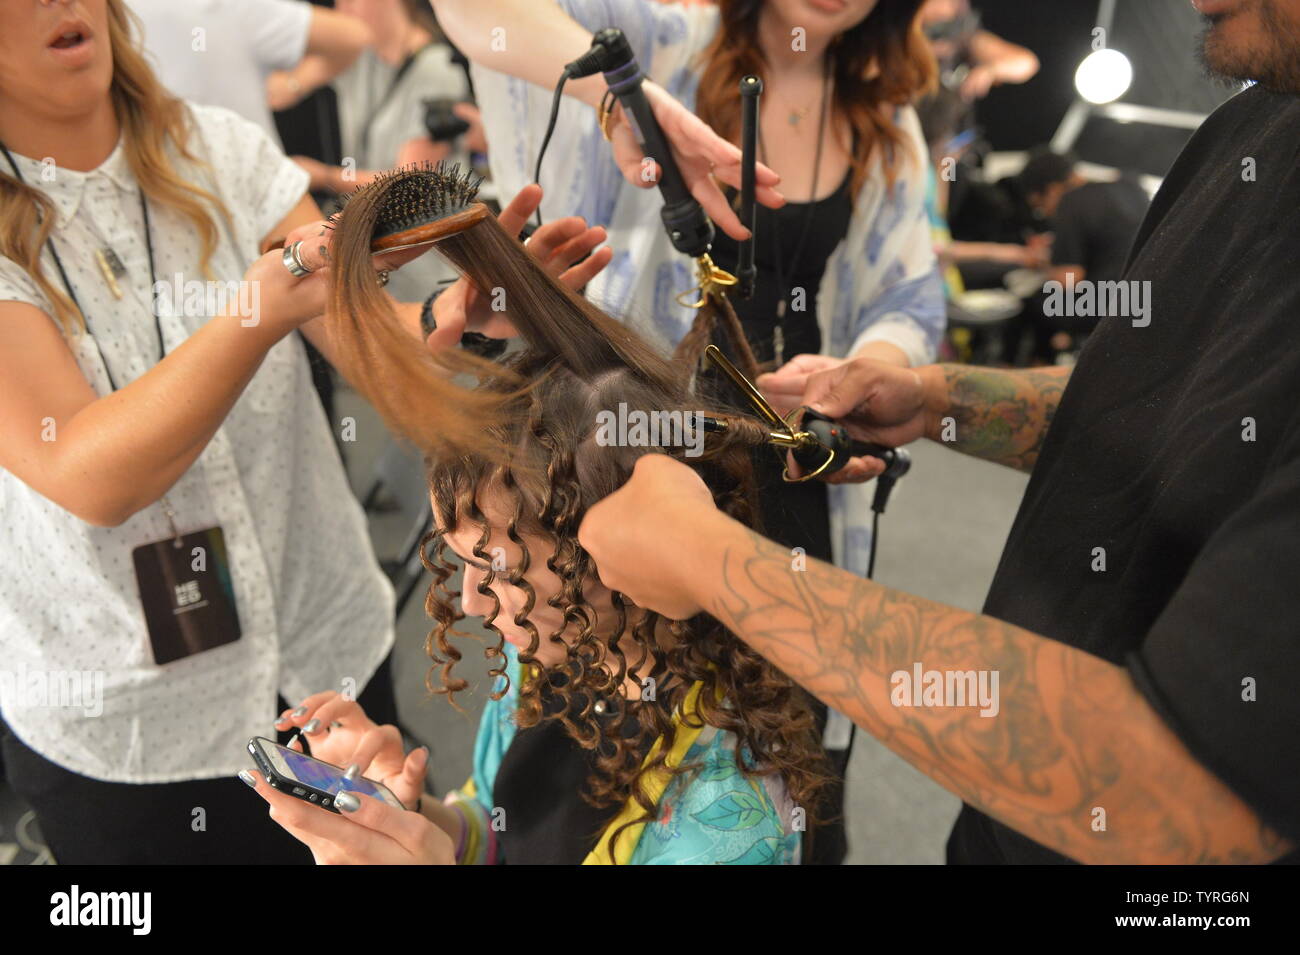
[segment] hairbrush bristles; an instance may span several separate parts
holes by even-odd
[[[441,161],[435,165],[428,162],[386,171],[345,199],[345,206],[334,216],[345,215],[349,199],[362,193],[379,192],[382,196],[377,205],[371,245],[372,252],[387,251],[430,243],[470,227],[489,214],[486,206],[475,201],[483,178],[468,170],[462,171],[459,164]]]

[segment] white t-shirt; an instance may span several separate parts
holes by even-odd
[[[295,67],[306,53],[312,6],[303,0],[128,0],[128,5],[143,21],[142,45],[161,82],[176,96],[199,103],[223,106],[258,124],[279,142],[266,94],[266,82],[270,72]]]
[[[393,593],[370,548],[366,520],[348,484],[298,335],[290,335],[274,346],[200,457],[166,495],[181,533],[221,526],[242,633],[238,641],[156,666],[135,581],[133,549],[171,536],[162,506],[149,505],[116,528],[91,526],[0,469],[0,712],[18,737],[44,757],[88,777],[117,782],[154,783],[232,775],[247,764],[246,741],[271,732],[278,692],[292,702],[323,689],[362,689],[392,646]],[[81,370],[99,395],[110,393],[106,362],[119,389],[145,373],[159,358],[139,190],[120,146],[94,171],[46,170],[38,161],[14,155],[25,182],[44,191],[57,209],[53,241],[92,331],[69,342]],[[257,126],[219,107],[192,105],[191,150],[208,168],[172,156],[177,172],[219,197],[231,215],[229,226],[217,216],[220,238],[210,266],[216,280],[237,280],[257,254],[258,244],[304,196],[308,178]],[[150,234],[159,282],[202,281],[199,239],[181,213],[149,203]],[[19,264],[0,256],[0,301],[27,302],[53,314],[49,303]],[[170,353],[207,321],[207,313],[187,306],[160,316],[166,348]],[[125,267],[121,300],[109,293],[93,252],[107,244]],[[47,248],[41,259],[45,275],[59,288],[59,273]]]

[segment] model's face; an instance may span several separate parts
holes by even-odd
[[[0,116],[10,103],[20,103],[30,111],[35,107],[56,117],[82,116],[107,95],[112,80],[113,66],[108,24],[107,0],[73,0],[69,2],[30,0],[5,0],[0,10],[4,29],[0,29]]]
[[[767,4],[783,23],[791,28],[802,27],[811,35],[828,37],[840,34],[858,25],[875,9],[880,0],[766,0]]]
[[[1268,88],[1285,93],[1300,93],[1300,0],[1192,0],[1193,4],[1206,18],[1207,28],[1203,38],[1202,57],[1207,69],[1221,77],[1237,80],[1256,80]]]
[[[487,518],[493,523],[491,536],[477,555],[476,550],[482,534],[482,526],[461,518],[454,530],[443,534],[446,544],[464,563],[464,576],[461,592],[461,609],[467,615],[485,619],[493,612],[493,600],[477,590],[493,571],[488,588],[501,604],[493,623],[508,643],[525,650],[531,641],[527,629],[514,621],[527,605],[528,593],[507,579],[515,569],[523,566],[523,549],[506,535],[503,512],[489,503],[482,504]],[[529,535],[523,535],[530,559],[523,578],[532,588],[535,600],[527,618],[538,631],[539,645],[535,659],[545,667],[561,663],[566,657],[566,648],[547,638],[564,625],[562,610],[549,605],[548,599],[561,593],[562,581],[546,564],[554,549],[553,541]],[[584,593],[587,602],[597,614],[597,631],[608,631],[615,618],[611,592],[596,580],[586,582]],[[564,635],[567,643],[574,639],[575,622]],[[438,515],[439,528],[446,526]]]

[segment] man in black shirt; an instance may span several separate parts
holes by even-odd
[[[1073,280],[1113,281],[1121,278],[1132,244],[1149,206],[1148,194],[1136,180],[1124,176],[1114,181],[1089,181],[1079,173],[1074,156],[1044,151],[1032,156],[1018,177],[1022,191],[1035,212],[1049,225],[1053,234],[1052,264],[1055,278],[1064,281],[1064,273],[1073,274]]]
[[[1081,282],[1100,283],[1121,279],[1132,246],[1150,203],[1146,192],[1134,178],[1122,176],[1114,181],[1089,181],[1078,172],[1076,156],[1045,148],[1035,151],[1015,179],[1017,188],[1034,214],[1052,233],[1050,279],[1072,287]],[[1036,328],[1035,356],[1045,358],[1079,345],[1095,328],[1101,316],[1092,311],[1078,315],[1048,308],[1033,309]]]
[[[1300,202],[1300,0],[1197,0],[1209,17],[1205,57],[1219,73],[1260,82],[1226,104],[1201,127],[1166,180],[1137,238],[1128,269],[1072,374],[1068,369],[1000,370],[938,365],[909,371],[857,360],[807,380],[767,375],[763,387],[799,396],[864,439],[896,446],[923,436],[1033,474],[982,614],[973,614],[874,584],[812,561],[802,570],[788,552],[717,513],[701,481],[683,465],[655,455],[643,460],[628,485],[590,511],[579,534],[606,583],[642,605],[679,618],[707,609],[815,694],[966,801],[947,845],[951,862],[1300,862],[1300,482],[1300,282],[1296,278]],[[841,475],[859,481],[880,472],[880,463],[858,458]]]

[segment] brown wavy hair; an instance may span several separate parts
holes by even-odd
[[[908,104],[935,87],[938,71],[934,56],[921,28],[918,14],[925,0],[882,0],[860,23],[836,37],[827,50],[834,90],[831,118],[843,117],[853,136],[851,190],[854,197],[867,179],[878,150],[887,182],[891,187],[897,176],[900,154],[908,149],[906,138],[893,119],[894,108]],[[765,76],[768,67],[759,43],[759,18],[765,0],[717,0],[722,27],[702,55],[703,68],[696,96],[696,114],[728,141],[739,142],[741,108],[738,82],[746,75]]]
[[[596,566],[576,537],[587,508],[625,483],[637,459],[645,453],[672,453],[700,472],[720,509],[746,524],[753,524],[757,504],[750,456],[765,436],[762,424],[695,394],[693,362],[663,356],[630,330],[551,277],[492,216],[435,246],[480,290],[500,289],[526,347],[501,365],[480,364],[474,390],[480,416],[466,422],[465,404],[447,399],[447,386],[427,391],[429,362],[411,376],[392,350],[420,351],[386,308],[378,307],[368,247],[374,216],[392,177],[354,193],[336,225],[333,301],[326,321],[342,347],[362,356],[391,392],[407,398],[383,405],[391,424],[402,434],[431,434],[456,417],[474,430],[474,439],[449,445],[444,433],[429,454],[429,483],[441,527],[422,541],[421,556],[434,577],[424,606],[435,622],[425,644],[433,663],[427,684],[452,699],[469,684],[453,671],[464,655],[453,641],[462,612],[448,582],[456,570],[442,537],[465,522],[482,529],[473,553],[492,567],[485,550],[492,531],[484,500],[505,501],[505,534],[523,551],[520,564],[501,574],[527,597],[513,623],[530,634],[530,646],[518,654],[528,674],[519,688],[518,724],[525,727],[556,719],[579,745],[593,751],[596,770],[582,795],[595,806],[616,809],[634,798],[643,814],[631,824],[653,818],[655,807],[641,781],[662,764],[678,733],[671,720],[694,683],[701,682],[697,720],[733,734],[750,760],[739,768],[748,776],[779,775],[793,801],[810,809],[827,777],[808,694],[709,616],[670,622],[615,593],[613,627],[602,626],[583,589],[598,579]],[[709,413],[728,423],[724,431],[709,433],[701,457],[688,457],[682,449],[604,446],[596,440],[598,413],[620,405],[647,412]],[[564,615],[558,632],[541,634],[529,618],[538,597],[524,576],[534,560],[545,560],[562,585],[547,601]],[[504,666],[504,638],[493,623],[501,605],[490,589],[497,571],[490,571],[477,589],[494,603],[485,625],[498,639],[484,650],[491,678],[511,679]],[[565,644],[565,661],[552,667],[538,664],[535,655],[543,639]],[[655,681],[655,699],[630,701],[620,692],[626,679]],[[526,539],[546,541],[546,554],[531,551]],[[644,763],[654,740],[664,739],[653,762]],[[690,765],[672,768],[674,777],[696,769]],[[597,699],[606,703],[603,719],[594,710]]]
[[[125,155],[136,182],[151,202],[179,211],[191,224],[201,243],[201,267],[205,276],[211,278],[210,261],[220,237],[213,212],[229,222],[228,211],[214,194],[178,175],[168,154],[169,150],[201,166],[200,158],[189,150],[190,120],[183,102],[170,94],[158,80],[137,43],[140,32],[140,19],[120,0],[107,0],[108,36],[114,65],[109,93],[123,139]],[[85,321],[68,295],[51,283],[41,267],[40,256],[55,221],[53,204],[40,190],[16,180],[7,170],[0,174],[0,254],[22,265],[54,310],[54,317],[67,336],[85,330]]]

